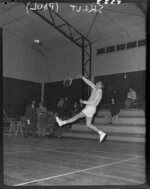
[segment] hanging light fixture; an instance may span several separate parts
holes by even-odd
[[[35,42],[33,43],[40,44],[40,40],[39,39],[34,39],[36,40],[32,40]]]

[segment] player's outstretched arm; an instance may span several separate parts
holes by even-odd
[[[91,81],[83,76],[79,75],[78,77],[80,78],[87,84],[92,88],[95,88],[95,84]]]

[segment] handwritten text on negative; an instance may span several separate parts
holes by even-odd
[[[84,4],[80,5],[76,5],[70,4],[69,7],[73,10],[71,11],[78,12],[85,12],[90,13],[94,12],[93,13],[97,12],[102,13],[102,11],[101,10],[105,7],[102,5],[107,4],[120,4],[121,2],[121,0],[97,0],[97,3],[93,4],[95,3],[90,4],[86,5],[88,4],[82,5]],[[42,10],[45,11],[49,9],[51,9],[53,11],[58,12],[59,8],[59,6],[57,2],[55,3],[32,3],[28,2],[26,7],[26,11],[29,16],[29,10],[36,11]]]

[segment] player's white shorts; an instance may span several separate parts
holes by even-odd
[[[91,117],[92,118],[96,112],[96,107],[90,106],[86,106],[82,111],[86,116],[87,117]]]

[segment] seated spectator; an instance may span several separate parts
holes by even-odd
[[[61,97],[57,104],[56,111],[59,117],[61,117],[62,120],[65,115],[65,112],[64,99],[62,98]]]
[[[130,108],[135,107],[135,103],[137,99],[137,96],[135,91],[131,88],[130,87],[128,94],[127,93],[127,98],[125,102],[125,108]]]
[[[64,99],[64,109],[66,117],[71,117],[71,105],[70,101],[66,96]]]
[[[42,101],[41,103],[40,101],[39,106],[37,109],[37,114],[38,120],[37,118],[38,122],[37,120],[38,132],[38,136],[45,136],[45,132],[47,124],[47,110],[45,106],[44,108]]]
[[[56,137],[54,136],[61,137],[62,137],[61,127],[59,127],[57,123],[55,118],[57,115],[57,113],[53,111],[50,111],[48,114],[48,122],[49,134],[49,138],[52,137]]]
[[[72,110],[71,109],[70,103],[67,97],[66,96],[64,100],[64,98],[60,98],[60,99],[57,104],[56,112],[59,118],[60,117],[62,120],[67,119],[70,117],[71,117]],[[62,127],[60,127],[61,133],[64,129],[64,131],[70,128],[71,126],[71,124],[68,124]]]
[[[76,100],[73,105],[72,111],[72,115],[70,116],[73,116],[80,112],[81,111],[81,107],[79,101]]]

